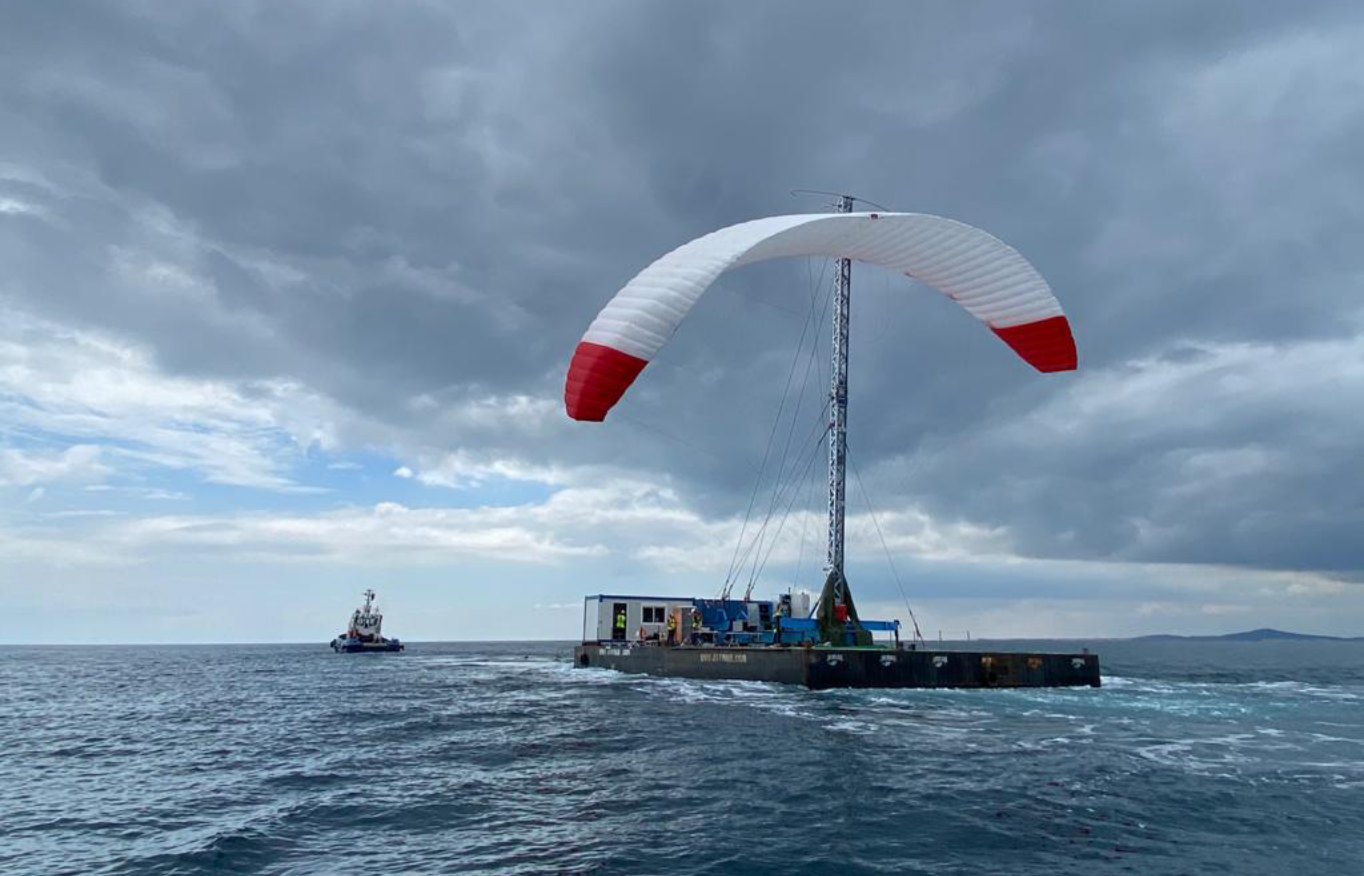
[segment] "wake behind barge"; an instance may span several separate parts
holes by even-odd
[[[885,645],[839,646],[818,643],[818,621],[793,615],[792,594],[783,594],[776,603],[606,595],[586,597],[583,642],[574,649],[575,665],[657,676],[760,681],[800,685],[813,689],[846,688],[1001,688],[1082,686],[1099,687],[1101,682],[1098,656],[1090,653],[1052,653],[930,649],[898,641],[899,622],[857,621],[864,630],[894,633],[894,641]]]

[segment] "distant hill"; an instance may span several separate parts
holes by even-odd
[[[1364,637],[1345,637],[1288,632],[1270,628],[1261,628],[1254,630],[1217,635],[1190,635],[1158,634],[1133,637],[1138,640],[1225,641],[1256,642],[1261,641],[1299,641],[1318,640],[1341,641],[1362,641]]]

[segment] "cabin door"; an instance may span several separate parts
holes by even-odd
[[[627,637],[627,603],[614,603],[613,608],[612,639],[618,641],[624,641]]]

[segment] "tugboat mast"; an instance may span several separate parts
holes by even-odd
[[[828,525],[826,573],[841,584],[836,595],[836,604],[842,604],[847,597],[844,573],[845,487],[847,447],[846,443],[848,391],[849,319],[851,280],[851,259],[839,258],[835,278],[832,330],[832,357],[828,445],[829,455],[828,478]],[[835,206],[838,213],[852,213],[854,197],[841,194]]]

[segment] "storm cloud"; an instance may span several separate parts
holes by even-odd
[[[605,425],[570,423],[558,403],[568,356],[594,314],[640,267],[694,235],[760,215],[824,209],[792,188],[847,190],[893,208],[949,216],[984,227],[1019,248],[1049,280],[1074,323],[1082,364],[1074,375],[1037,375],[948,301],[895,275],[859,267],[852,309],[851,452],[880,512],[906,520],[904,556],[947,556],[925,532],[966,533],[960,543],[1002,560],[1295,573],[1353,588],[1364,579],[1364,297],[1364,164],[1364,14],[1353,4],[640,3],[356,3],[330,2],[23,4],[7,11],[0,45],[0,299],[4,312],[4,544],[98,544],[122,531],[159,532],[144,506],[113,509],[133,517],[93,538],[90,519],[35,525],[34,514],[89,510],[90,486],[189,494],[175,526],[197,513],[240,531],[267,531],[260,514],[346,516],[372,499],[313,476],[325,465],[406,465],[414,518],[465,519],[441,507],[537,501],[536,525],[571,510],[557,491],[632,496],[652,483],[694,527],[652,547],[637,533],[617,533],[642,569],[677,545],[704,555],[735,536],[812,301],[827,291],[827,265],[797,261],[741,269],[716,284]],[[559,563],[612,551],[611,524],[596,519],[571,545],[544,534]],[[490,481],[527,485],[528,494],[460,496]],[[803,417],[816,414],[822,391],[817,368],[803,392]]]

